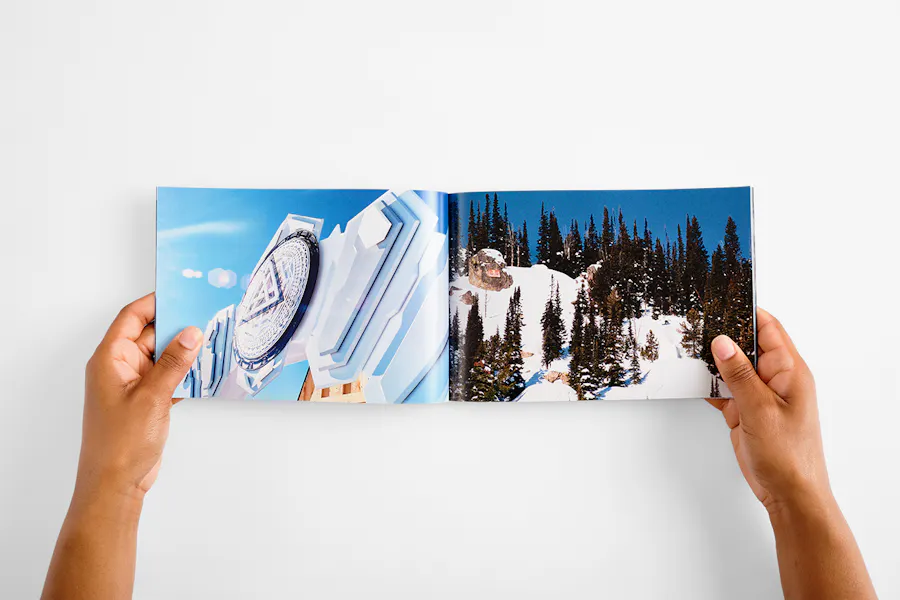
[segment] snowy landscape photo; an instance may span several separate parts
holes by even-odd
[[[752,254],[752,189],[746,187],[685,190],[616,191],[483,192],[449,195],[450,272],[450,399],[460,401],[508,401],[603,400],[726,397],[731,394],[717,373],[708,345],[719,334],[727,334],[753,359],[755,351],[755,302]]]

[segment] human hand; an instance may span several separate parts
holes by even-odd
[[[731,439],[741,471],[756,496],[771,514],[783,506],[815,500],[828,499],[831,495],[821,438],[813,376],[780,323],[766,311],[760,309],[757,313],[758,347],[760,352],[757,372],[745,354],[726,336],[719,336],[712,341],[712,353],[719,370],[733,395],[733,399],[707,399],[711,404],[721,410],[731,431]]]
[[[93,495],[99,491],[121,493],[141,500],[156,480],[163,448],[168,435],[170,407],[177,401],[172,399],[173,392],[186,375],[201,346],[202,333],[197,327],[188,327],[173,340],[154,365],[155,328],[152,322],[155,315],[155,296],[150,293],[122,309],[88,363],[86,369],[82,444],[76,483],[76,497],[81,492]]]
[[[155,298],[151,293],[122,309],[88,363],[86,369],[82,445],[74,494],[57,542],[41,598],[131,598],[133,590],[138,523],[144,495],[155,481],[168,432],[170,408],[175,401],[171,397],[177,385],[182,381],[200,349],[203,334],[195,327],[186,328],[169,345],[154,366],[155,329],[152,323],[155,313]]]

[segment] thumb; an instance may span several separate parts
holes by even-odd
[[[718,369],[740,408],[757,406],[772,396],[773,392],[760,378],[747,356],[730,338],[724,335],[719,335],[712,341],[711,348]]]
[[[191,326],[183,330],[166,348],[148,374],[144,376],[139,386],[145,390],[155,399],[171,399],[175,389],[184,379],[200,349],[203,336],[202,332],[196,327]]]

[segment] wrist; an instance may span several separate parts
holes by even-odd
[[[101,518],[105,520],[113,520],[123,524],[134,523],[138,521],[142,510],[144,493],[141,489],[134,485],[120,484],[109,478],[84,478],[80,474],[77,478],[69,513],[77,517]]]
[[[791,525],[801,521],[807,522],[812,521],[826,522],[840,514],[840,510],[829,486],[824,488],[809,488],[798,490],[766,505],[770,520],[774,528]]]

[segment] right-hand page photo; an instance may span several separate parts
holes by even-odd
[[[476,192],[449,195],[450,273],[450,399],[457,401],[521,401],[598,400],[727,397],[732,396],[719,376],[710,351],[710,341],[720,334],[729,335],[751,358],[755,358],[755,297],[753,268],[752,189],[748,187],[677,190]]]

